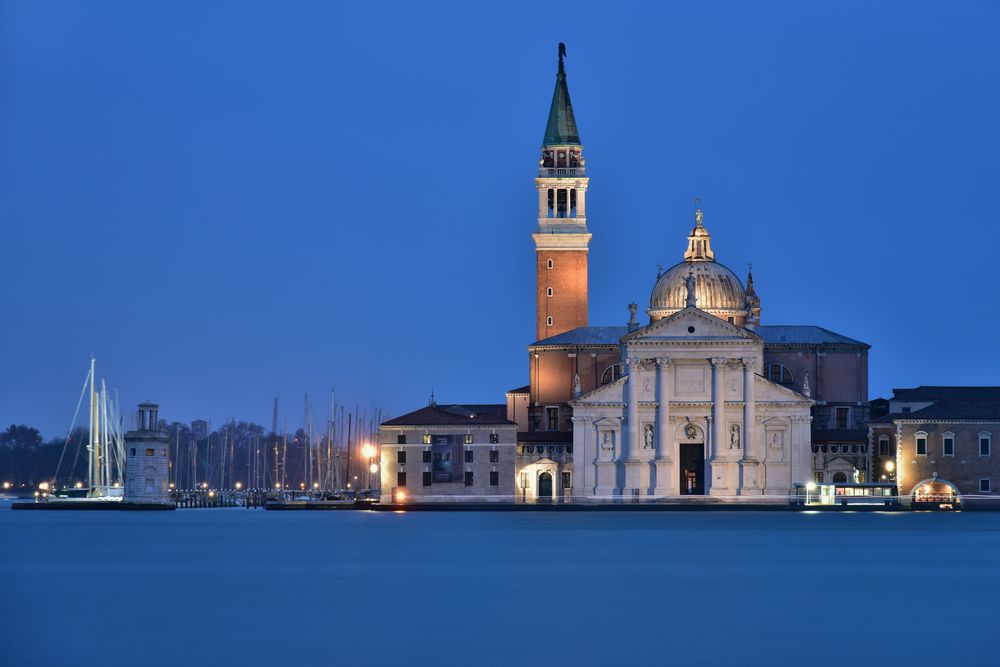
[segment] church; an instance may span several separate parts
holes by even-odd
[[[588,254],[592,239],[586,208],[589,179],[560,47],[556,79],[535,180],[538,200],[537,227],[533,235],[536,254],[536,340],[528,346],[528,385],[507,391],[504,405],[432,405],[386,422],[382,430],[382,493],[384,498],[492,499],[524,502],[661,501],[697,497],[736,502],[783,502],[806,482],[866,481],[871,474],[867,388],[868,344],[815,325],[762,325],[762,307],[749,272],[745,283],[718,259],[701,208],[696,209],[685,248],[678,239],[678,263],[656,276],[642,323],[637,304],[629,304],[630,320],[622,326],[590,326],[588,319]],[[440,421],[463,430],[466,453],[446,451],[449,460],[465,457],[465,475],[438,476],[433,449]],[[490,446],[493,469],[476,472],[474,442]],[[421,487],[406,484],[406,479],[422,479]],[[406,448],[427,450],[406,454]]]

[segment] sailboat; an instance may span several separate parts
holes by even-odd
[[[105,381],[101,380],[98,387],[95,358],[91,357],[90,365],[56,471],[56,480],[63,460],[85,396],[89,395],[89,434],[86,448],[88,457],[87,484],[84,489],[58,489],[53,495],[55,500],[61,498],[88,499],[106,501],[121,501],[123,497],[123,473],[125,466],[125,452],[123,420],[118,410],[118,402],[109,396]]]

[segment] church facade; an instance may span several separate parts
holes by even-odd
[[[513,497],[520,502],[576,502],[631,499],[649,501],[702,497],[734,501],[785,502],[796,486],[844,474],[865,482],[872,466],[866,431],[868,345],[814,325],[762,325],[761,304],[749,272],[745,283],[717,259],[701,208],[697,209],[681,261],[659,274],[652,287],[645,322],[638,321],[638,304],[629,304],[630,320],[621,326],[591,326],[588,320],[589,250],[592,238],[587,216],[589,178],[561,53],[535,181],[538,207],[534,239],[536,258],[536,341],[528,346],[528,384],[508,391],[499,412],[515,429]],[[397,444],[383,437],[383,463]]]

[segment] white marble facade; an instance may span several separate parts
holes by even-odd
[[[811,477],[810,442],[811,399],[762,377],[763,342],[759,335],[691,306],[626,335],[621,341],[624,378],[573,399],[574,497],[648,498],[699,495],[784,502],[796,483],[806,483]]]

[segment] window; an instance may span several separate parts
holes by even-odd
[[[546,322],[547,326],[553,326],[553,318],[550,316],[548,316]]]
[[[546,407],[546,414],[547,430],[558,430],[559,426],[559,412],[558,407]]]
[[[429,471],[424,471],[422,474],[422,485],[426,487],[432,485],[432,473]]]
[[[429,445],[432,441],[431,436],[429,433],[425,433],[422,437],[422,443],[425,445]]]
[[[608,384],[618,379],[622,376],[622,369],[621,364],[614,364],[606,369],[602,375],[601,384],[602,385]]]
[[[879,456],[889,456],[889,436],[880,436],[879,441]]]
[[[472,471],[465,472],[464,481],[465,486],[474,486],[474,477]]]
[[[147,448],[146,451],[146,456],[154,456],[154,449],[152,448]]]
[[[980,493],[984,493],[986,494],[991,493],[991,480],[987,478],[983,478],[985,479],[980,479],[979,483],[979,487]]]
[[[552,297],[553,295],[553,289],[552,287],[548,287],[546,293],[547,293],[547,297]]]
[[[991,456],[991,434],[983,432],[979,434],[979,455],[982,457],[986,457]]]
[[[397,444],[406,444],[406,435],[401,433],[397,435]]]
[[[548,269],[552,269],[554,267],[554,263],[553,259],[548,259],[547,262],[547,267]]]
[[[499,435],[496,433],[490,433],[489,440],[490,444],[498,444],[499,442]]]
[[[950,433],[944,434],[942,443],[944,456],[954,456],[954,435]]]
[[[473,444],[473,435],[471,433],[464,435],[464,444],[469,445],[469,444]]]
[[[432,460],[432,454],[431,450],[427,449],[422,451],[422,463],[430,463]]]
[[[841,430],[848,429],[849,408],[845,407],[836,407],[836,428]]]
[[[472,449],[466,449],[464,455],[464,461],[467,463],[474,463],[474,454]]]
[[[921,432],[916,434],[915,438],[916,448],[916,455],[921,456],[927,456],[927,437],[926,433]]]
[[[136,454],[136,448],[130,448],[130,454],[131,456],[135,456]]]
[[[397,487],[406,488],[406,472],[397,472]]]
[[[499,476],[498,471],[490,471],[490,475],[489,479],[490,486],[499,486]]]
[[[489,461],[492,463],[497,463],[499,459],[499,452],[496,448],[489,451]]]
[[[823,483],[823,472],[819,471],[815,472],[814,473],[814,481],[817,483]]]
[[[403,449],[399,449],[397,452],[397,463],[402,464],[406,464],[406,451]]]
[[[571,482],[571,472],[562,472],[561,475],[562,489],[570,489],[572,485]]]
[[[788,384],[792,382],[793,378],[791,373],[787,367],[781,364],[769,364],[765,370],[765,375],[768,380],[779,383]]]

